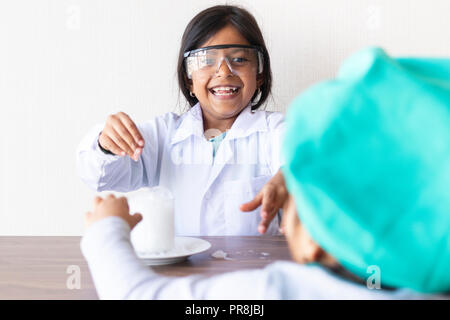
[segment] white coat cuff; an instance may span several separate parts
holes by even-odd
[[[81,241],[81,250],[87,261],[94,260],[103,255],[107,243],[114,243],[123,240],[129,241],[130,237],[130,228],[128,224],[123,218],[113,216],[99,220],[92,224],[87,230]]]

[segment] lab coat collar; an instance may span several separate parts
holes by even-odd
[[[227,140],[246,137],[255,132],[262,131],[268,131],[268,127],[266,117],[264,112],[253,112],[251,109],[251,104],[249,104],[239,115],[231,127],[227,132],[225,139]],[[204,139],[203,121],[200,103],[199,102],[191,108],[182,118],[181,123],[171,141],[171,145],[177,143],[191,136],[197,136]]]
[[[233,139],[246,137],[256,132],[261,131],[268,131],[268,126],[265,112],[253,111],[251,109],[251,104],[249,104],[239,115],[226,135],[225,139]]]

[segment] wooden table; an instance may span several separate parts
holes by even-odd
[[[80,237],[0,237],[0,299],[98,299],[88,267],[80,250]],[[194,274],[212,275],[237,270],[263,267],[276,260],[291,260],[284,236],[262,236],[260,237],[200,237],[211,243],[211,248],[203,253],[192,256],[187,260],[177,264],[153,267],[157,273],[169,276],[182,276]],[[72,282],[68,281],[75,273],[79,274],[80,288],[68,288]],[[224,250],[232,260],[228,260],[213,258],[212,254],[219,250]]]

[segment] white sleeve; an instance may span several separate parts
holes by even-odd
[[[109,217],[94,223],[87,231],[81,242],[81,250],[88,263],[97,292],[101,299],[263,299],[269,297],[277,298],[273,289],[266,288],[267,272],[263,270],[239,271],[211,277],[199,276],[191,276],[179,278],[161,276],[153,272],[150,267],[144,265],[136,255],[129,240],[130,228],[124,220],[118,217]]]
[[[106,154],[98,147],[98,138],[105,124],[97,125],[86,134],[80,143],[77,150],[77,170],[79,175],[84,183],[97,192],[108,190],[122,192],[126,192],[135,190],[145,186],[153,186],[158,184],[159,176],[157,172],[166,133],[166,126],[163,119],[157,119],[137,126],[145,141],[143,151],[137,163],[128,156],[119,156]]]
[[[285,118],[283,114],[279,112],[271,112],[268,116],[268,124],[269,128],[268,139],[268,145],[267,143],[269,158],[269,165],[274,175],[281,167],[284,163],[282,152],[282,144],[284,136],[285,122]]]
[[[408,289],[391,291],[381,290],[371,290],[362,285],[337,277],[329,271],[314,265],[307,266],[287,261],[279,261],[268,265],[263,269],[258,269],[225,273],[221,275],[209,277],[198,275],[183,277],[173,277],[161,276],[152,271],[150,267],[144,265],[136,255],[130,242],[130,229],[128,225],[121,217],[108,217],[93,224],[87,231],[81,242],[81,250],[88,263],[95,286],[100,299],[178,299],[191,300],[196,299],[233,300],[292,299],[410,299],[424,297]]]

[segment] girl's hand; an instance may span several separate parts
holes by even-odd
[[[279,209],[283,207],[288,198],[288,193],[283,175],[281,169],[264,185],[264,186],[254,199],[247,203],[241,205],[240,210],[246,212],[252,211],[262,205],[261,214],[262,219],[258,227],[258,231],[262,234],[266,232],[269,225],[275,216]]]
[[[127,153],[133,160],[137,161],[142,151],[144,144],[144,140],[137,127],[128,115],[120,111],[119,113],[108,116],[105,126],[99,137],[99,142],[100,146],[116,155],[125,156]]]
[[[129,208],[127,200],[125,197],[117,198],[113,195],[110,195],[103,199],[97,196],[94,200],[93,208],[94,206],[93,212],[87,212],[84,217],[85,225],[86,229],[94,223],[102,219],[112,216],[116,216],[121,218],[125,220],[129,225],[132,230],[142,219],[142,215],[138,213],[131,215],[129,213]]]

